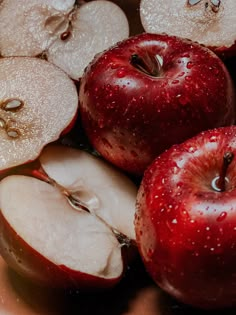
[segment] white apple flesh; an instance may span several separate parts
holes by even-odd
[[[0,52],[2,56],[33,56],[42,55],[47,59],[61,68],[74,79],[77,80],[81,77],[84,69],[96,54],[106,49],[117,42],[129,36],[129,25],[126,16],[119,6],[109,1],[102,0],[94,1],[87,3],[83,2],[55,0],[54,1],[42,0],[27,1],[7,0],[2,2],[0,9]]]
[[[0,58],[0,137],[1,141],[0,160],[0,172],[10,168],[36,159],[45,145],[58,139],[63,131],[69,127],[77,113],[78,103],[78,96],[76,88],[71,79],[59,68],[48,62],[37,58],[25,57]]]
[[[135,201],[137,190],[133,182],[116,170],[99,159],[79,150],[60,146],[48,146],[42,153],[40,160],[43,169],[56,185],[52,185],[33,177],[18,175],[7,176],[0,183],[0,204],[1,212],[0,229],[1,233],[0,250],[3,257],[10,266],[19,273],[33,281],[47,286],[60,287],[100,288],[112,286],[119,281],[123,274],[125,266],[123,259],[123,246],[135,239],[134,224]],[[82,203],[83,207],[78,206],[78,201]]]
[[[178,1],[172,0],[141,0],[140,9],[141,20],[145,31],[152,33],[165,33],[172,35],[190,39],[206,46],[221,54],[231,51],[231,53],[236,53],[236,20],[235,15],[236,5],[235,0],[206,0],[182,0]]]

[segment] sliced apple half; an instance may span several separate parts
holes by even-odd
[[[27,162],[36,159],[45,145],[58,139],[63,131],[71,125],[77,112],[78,104],[78,96],[76,88],[71,79],[59,68],[48,62],[37,58],[25,57],[0,58],[0,140],[1,144],[0,155],[0,172],[4,170]]]
[[[129,26],[127,18],[125,14],[118,5],[109,1],[103,0],[92,1],[87,3],[83,1],[42,0],[38,1],[16,0],[6,0],[1,2],[0,11],[0,52],[2,56],[35,56],[42,55],[47,59],[61,68],[76,80],[82,76],[84,69],[97,53],[101,52],[117,42],[129,36]]]
[[[112,167],[99,159],[79,150],[60,146],[50,146],[44,149],[39,159],[43,170],[42,177],[48,178],[47,182],[32,177],[20,175],[14,175],[6,177],[0,182],[0,230],[2,236],[0,240],[0,251],[3,257],[10,266],[22,275],[40,284],[57,287],[101,288],[112,286],[121,279],[125,267],[123,246],[132,244],[135,238],[134,223],[135,203],[137,188],[129,179]]]
[[[0,10],[0,50],[2,56],[35,56],[42,53],[56,38],[61,33],[66,30],[68,23],[68,17],[74,5],[75,0],[52,0],[54,1],[46,0],[34,0],[30,1],[24,0],[19,1],[15,0],[6,0],[1,1]]]
[[[140,9],[141,20],[145,31],[152,33],[165,33],[190,39],[198,42],[212,49],[216,52],[223,55],[236,54],[236,17],[235,19],[236,4],[235,0],[181,0],[177,1],[173,0],[141,0]]]
[[[91,61],[96,54],[106,49],[110,46],[128,37],[129,33],[129,27],[127,18],[121,9],[111,1],[97,0],[85,4],[75,11],[68,31],[68,37],[64,40],[59,37],[49,48],[47,54],[48,60],[52,62],[64,70],[75,80],[81,77],[85,68]]]

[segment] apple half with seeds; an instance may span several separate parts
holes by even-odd
[[[135,241],[134,222],[135,204],[137,189],[135,184],[127,177],[102,160],[87,153],[73,148],[52,145],[46,147],[39,158],[41,168],[32,172],[32,176],[18,175],[12,175],[4,178],[0,183],[0,231],[1,235],[0,244],[0,251],[2,256],[11,268],[23,276],[41,285],[60,288],[81,288],[85,289],[110,287],[116,284],[122,277],[127,262],[125,258],[126,249],[131,248]]]
[[[23,164],[36,159],[45,145],[58,139],[63,132],[71,128],[76,117],[78,106],[78,96],[76,88],[71,79],[60,69],[47,61],[31,57],[11,57],[0,59],[0,139],[1,143],[0,158],[0,173],[15,166]]]
[[[172,0],[141,0],[140,9],[141,20],[144,28],[147,32],[154,33],[166,33],[170,35],[180,36],[186,38],[196,41],[210,48],[220,55],[236,55],[236,15],[235,17],[236,5],[235,0],[182,0],[178,1]]]
[[[129,36],[129,25],[125,13],[121,10],[119,6],[109,1],[102,0],[87,2],[66,0],[68,1],[56,0],[52,1],[44,0],[35,0],[31,1],[23,0],[19,1],[15,0],[4,0],[0,6],[0,52],[2,56],[33,56],[42,55],[49,61],[60,67],[74,79],[76,80],[80,78],[84,69],[93,58],[95,54],[100,52],[119,41]]]

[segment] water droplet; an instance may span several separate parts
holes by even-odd
[[[213,137],[210,137],[209,141],[212,142],[216,142],[217,141],[217,137],[215,136],[211,136]]]
[[[194,66],[194,63],[190,61],[187,63],[187,68],[190,69]]]
[[[152,257],[154,253],[154,250],[150,248],[149,247],[147,254],[150,259]]]
[[[124,69],[121,69],[117,71],[117,77],[119,78],[123,78],[124,77],[126,72],[125,71]]]
[[[120,66],[118,64],[111,64],[111,69],[116,69]]]
[[[178,98],[179,103],[182,105],[187,105],[189,101],[188,97],[185,96],[181,94],[179,94],[175,97]]]
[[[191,146],[188,150],[188,152],[193,153],[195,152],[196,148],[192,147]]]
[[[185,75],[185,72],[181,72],[178,76],[179,77],[181,77]]]
[[[225,211],[221,213],[216,220],[218,221],[216,222],[222,222],[227,216],[227,211],[226,213]]]
[[[109,141],[105,138],[102,138],[102,143],[103,141],[104,146],[106,146],[110,148],[112,148],[112,146]]]
[[[192,80],[191,76],[185,76],[185,80],[189,82],[190,81]]]
[[[172,81],[172,84],[178,84],[179,82],[180,81],[176,79]]]

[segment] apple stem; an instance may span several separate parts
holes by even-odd
[[[158,58],[156,57],[146,56],[146,58],[145,59],[141,57],[137,54],[132,54],[130,58],[130,62],[132,66],[133,66],[142,72],[146,74],[151,76],[156,77],[160,76],[162,66]]]
[[[226,189],[226,177],[228,168],[232,161],[234,157],[234,154],[231,152],[226,152],[223,157],[223,161],[221,171],[216,183],[218,191],[224,192]]]

